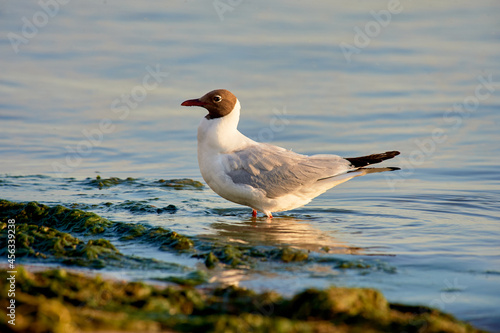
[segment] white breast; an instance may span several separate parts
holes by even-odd
[[[227,167],[222,156],[233,151],[239,150],[257,143],[240,133],[237,129],[240,113],[240,105],[238,100],[232,112],[224,117],[213,119],[209,119],[203,118],[198,128],[198,160],[201,173],[206,183],[218,194],[228,200],[245,205],[250,205],[253,201],[261,199],[262,194],[248,186],[235,184],[232,181],[226,174]]]

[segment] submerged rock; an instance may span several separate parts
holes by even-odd
[[[100,189],[107,188],[121,184],[126,183],[130,184],[135,183],[136,179],[129,177],[125,179],[121,179],[117,177],[103,178],[102,177],[98,175],[95,179],[89,178],[87,178],[84,182],[84,184],[94,186]]]
[[[176,189],[202,189],[204,186],[201,182],[190,179],[184,178],[182,179],[173,179],[167,180],[161,179],[157,182],[163,187],[168,187]]]
[[[274,251],[272,251],[271,255],[274,259],[275,258],[281,259],[284,262],[288,263],[289,262],[297,262],[304,261],[308,259],[308,253],[304,250],[287,247]]]
[[[171,204],[165,207],[157,207],[146,202],[142,201],[132,201],[128,200],[124,202],[116,205],[115,206],[116,208],[125,209],[135,214],[141,214],[152,213],[161,214],[166,213],[173,214],[177,212],[178,208],[174,205]]]

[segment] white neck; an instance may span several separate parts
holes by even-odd
[[[237,99],[234,109],[230,113],[223,117],[211,119],[203,118],[198,128],[198,150],[209,150],[213,152],[226,153],[243,148],[244,146],[253,141],[242,134],[237,130],[240,114],[240,104]]]

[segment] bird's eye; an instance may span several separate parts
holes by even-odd
[[[222,97],[220,95],[216,95],[213,97],[213,101],[217,103],[221,101],[222,101]]]

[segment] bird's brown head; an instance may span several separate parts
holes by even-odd
[[[209,113],[206,117],[208,119],[213,119],[223,117],[229,114],[234,108],[237,102],[237,98],[229,91],[224,89],[219,89],[209,92],[198,99],[186,100],[180,105],[185,106],[199,106],[207,109]]]

